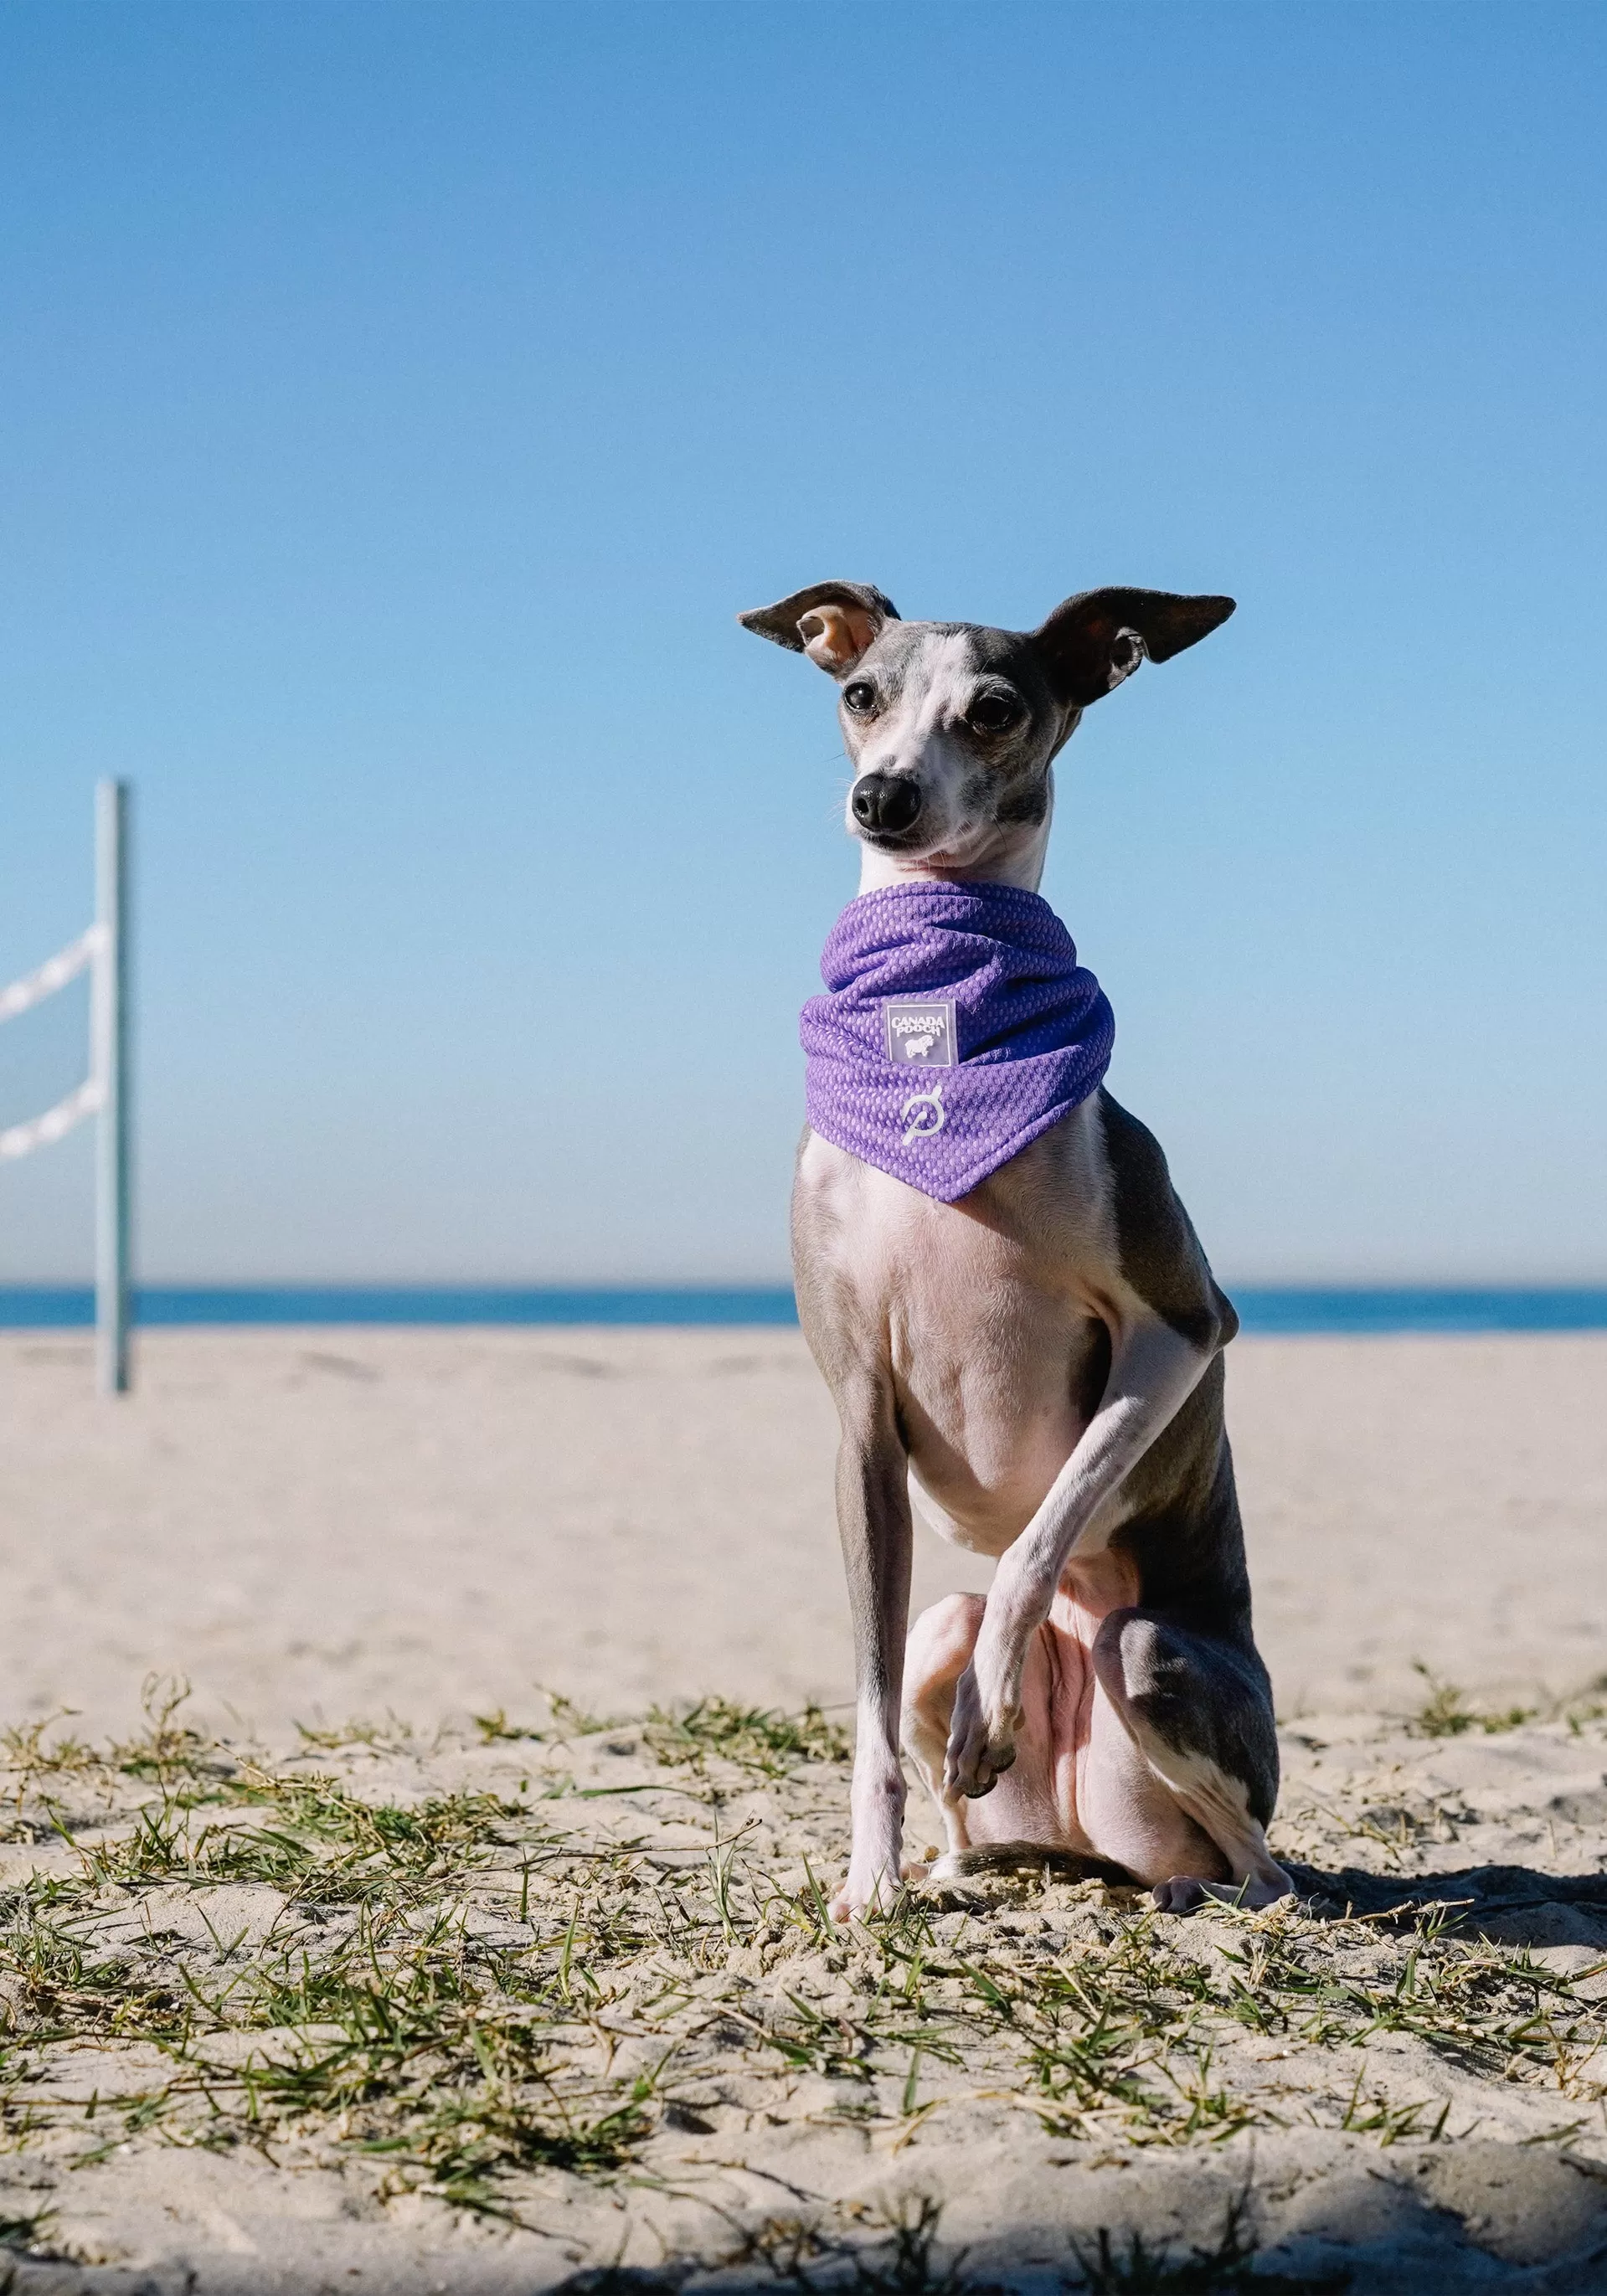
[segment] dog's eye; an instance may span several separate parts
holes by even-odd
[[[1005,730],[1018,721],[1021,712],[1021,706],[1013,697],[1001,693],[987,693],[977,697],[971,706],[967,720],[976,730],[987,734],[996,734]]]
[[[844,702],[850,714],[865,717],[874,709],[876,698],[874,686],[867,680],[857,680],[846,686],[843,696]]]

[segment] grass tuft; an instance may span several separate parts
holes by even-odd
[[[498,1708],[489,1713],[471,1717],[481,1744],[528,1741],[540,1742],[545,1734],[539,1728],[511,1723],[504,1709]]]
[[[842,1764],[852,1757],[849,1734],[812,1704],[794,1717],[772,1710],[740,1706],[719,1696],[708,1696],[679,1712],[652,1707],[647,1718],[646,1741],[659,1760],[667,1766],[687,1765],[701,1772],[714,1755],[767,1779],[783,1779],[804,1763]]]
[[[0,2213],[0,2247],[40,2260],[52,2260],[46,2234],[54,2212],[47,2207],[30,2212],[11,2214]],[[9,2273],[0,2286],[8,2290],[13,2284]]]
[[[76,1710],[63,1708],[29,1725],[9,1727],[0,1734],[0,1759],[17,1779],[16,1798],[20,1803],[37,1777],[60,1777],[95,1767],[98,1759],[92,1747],[71,1734],[58,1738],[47,1747],[45,1735],[59,1723],[71,1718]]]
[[[982,2296],[983,2284],[964,2273],[965,2251],[962,2251],[946,2266],[939,2266],[933,2253],[942,2216],[940,2205],[929,2195],[917,2195],[903,2202],[890,2218],[890,2237],[881,2253],[856,2254],[851,2285],[857,2296]]]
[[[560,1734],[568,1737],[594,1735],[624,1726],[623,1718],[598,1717],[558,1692],[545,1690],[553,1718]]]
[[[1460,1687],[1439,1678],[1423,1661],[1414,1661],[1414,1669],[1429,1686],[1429,1695],[1422,1708],[1407,1719],[1412,1734],[1430,1738],[1453,1737],[1475,1731],[1492,1735],[1514,1729],[1537,1718],[1538,1709],[1516,1707],[1501,1710],[1480,1710],[1471,1705]]]
[[[1288,2275],[1253,2269],[1259,2243],[1246,2224],[1248,2194],[1229,2204],[1220,2234],[1212,2247],[1193,2246],[1181,2257],[1169,2244],[1154,2249],[1135,2232],[1119,2251],[1107,2228],[1102,2227],[1092,2248],[1074,2241],[1071,2246],[1080,2275],[1092,2296],[1340,2296],[1351,2286],[1352,2274],[1344,2267],[1316,2275]]]
[[[318,1751],[337,1751],[361,1745],[375,1751],[391,1751],[410,1743],[414,1734],[412,1726],[391,1713],[383,1724],[356,1718],[344,1724],[324,1726],[297,1722],[294,1726],[301,1744]]]
[[[145,1718],[145,1730],[128,1742],[112,1745],[109,1763],[127,1776],[167,1785],[179,1779],[202,1775],[216,1764],[217,1748],[207,1739],[177,1718],[181,1709],[193,1694],[187,1677],[153,1673],[144,1677],[140,1700]]]

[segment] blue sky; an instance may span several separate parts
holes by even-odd
[[[795,1014],[855,867],[837,820],[846,775],[824,677],[737,629],[734,612],[830,574],[877,582],[906,613],[1029,625],[1067,593],[1109,580],[1236,594],[1226,630],[1100,705],[1066,754],[1046,890],[1116,1004],[1115,1092],[1158,1130],[1216,1264],[1229,1280],[1607,1278],[1607,586],[1602,410],[1607,17],[1597,6],[912,6],[248,4],[11,0],[0,32],[4,671],[0,672],[0,980],[42,959],[85,920],[94,776],[130,775],[138,803],[142,1265],[152,1278],[767,1278],[785,1267],[784,1202],[802,1099]],[[89,1264],[88,1141],[0,1170],[0,1278],[71,1277]],[[0,1032],[0,1123],[30,1113],[77,1080],[85,1009],[76,990]]]

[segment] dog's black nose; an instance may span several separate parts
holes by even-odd
[[[911,827],[921,811],[922,798],[919,787],[909,775],[873,772],[863,776],[854,786],[850,805],[855,820],[864,828],[876,833],[898,833]]]

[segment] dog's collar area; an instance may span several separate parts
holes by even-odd
[[[1005,884],[913,881],[862,893],[839,916],[822,955],[825,994],[807,1002],[801,1017],[809,1122],[819,1136],[940,1201],[955,1201],[1095,1091],[1108,1066],[1115,1028],[1110,1006],[1093,974],[1079,964],[1070,933],[1041,895]]]

